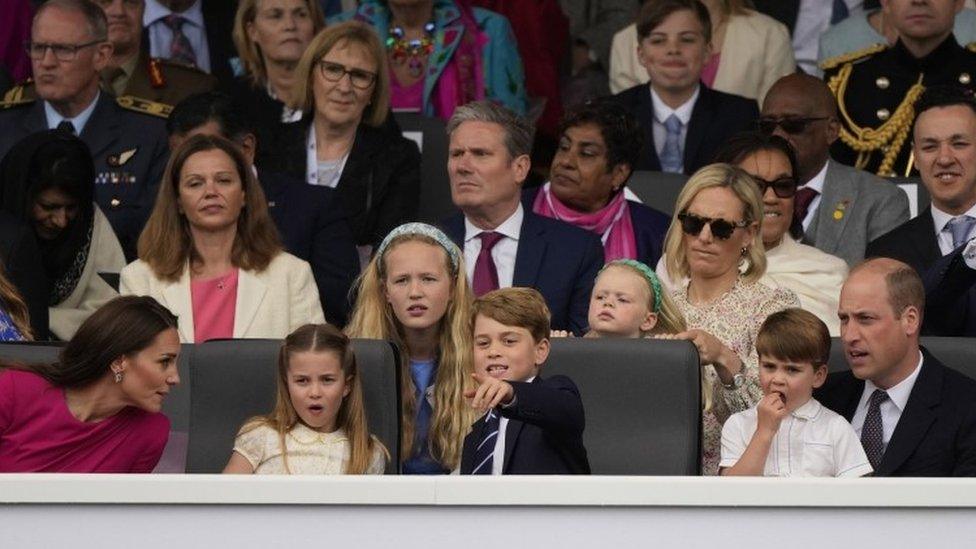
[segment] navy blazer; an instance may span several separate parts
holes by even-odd
[[[597,273],[604,263],[603,247],[599,237],[590,232],[560,221],[540,216],[525,209],[514,269],[513,286],[536,288],[543,296],[550,310],[552,329],[569,330],[580,336],[586,332],[590,296]],[[443,223],[444,232],[463,250],[465,237],[464,215],[459,214],[450,218]]]
[[[923,366],[874,476],[923,477],[939,477],[976,476],[976,381],[944,365],[923,348]],[[813,394],[821,403],[851,421],[863,393],[864,381],[856,378],[850,370],[830,374],[825,384]]]
[[[684,173],[689,176],[702,167],[712,163],[715,153],[732,136],[742,131],[754,128],[759,116],[759,109],[755,100],[714,90],[701,83],[698,98],[693,108],[683,149]],[[661,164],[656,149],[653,130],[654,112],[649,84],[640,84],[612,96],[636,118],[644,133],[644,141],[635,170],[662,171]]]
[[[349,290],[359,271],[359,257],[351,231],[331,188],[309,185],[288,175],[260,170],[257,176],[268,201],[268,210],[278,229],[284,245],[288,252],[310,263],[319,293],[326,319],[340,328],[345,324],[350,309]]]
[[[931,335],[961,337],[976,337],[976,271],[967,265],[962,254],[966,247],[965,243],[948,255],[938,260],[923,276],[926,290],[926,305],[924,317],[925,333]]]
[[[670,224],[671,218],[665,214],[642,203],[628,200],[629,210],[637,247],[637,259],[653,269],[662,255],[664,239]],[[523,207],[530,212],[541,187],[534,187],[523,190],[522,199]]]
[[[504,459],[501,474],[590,474],[590,468],[582,438],[585,423],[584,410],[578,389],[569,377],[557,375],[544,380],[538,376],[531,382],[510,382],[514,390],[515,400],[512,406],[495,408],[502,416],[509,419],[505,433]],[[480,419],[464,439],[460,470],[461,474],[470,474],[474,467],[475,449],[486,434],[483,430],[486,423]]]

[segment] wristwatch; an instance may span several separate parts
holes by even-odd
[[[728,384],[722,383],[725,389],[730,390],[735,390],[741,388],[744,384],[746,380],[745,376],[741,372],[734,374],[731,383]]]

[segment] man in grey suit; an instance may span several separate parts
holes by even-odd
[[[839,126],[836,101],[825,83],[809,75],[792,74],[779,79],[766,95],[761,111],[760,128],[765,132],[779,135],[790,142],[797,154],[799,187],[795,200],[795,218],[803,224],[804,236],[802,242],[844,259],[852,268],[864,258],[868,243],[908,220],[910,216],[907,195],[892,183],[875,175],[834,162],[829,157],[829,146],[838,138]]]

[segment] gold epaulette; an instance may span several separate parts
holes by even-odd
[[[819,65],[822,70],[830,70],[842,65],[873,55],[888,48],[887,44],[878,43],[862,49],[846,53],[826,59]]]
[[[6,92],[0,102],[0,110],[34,102],[36,98],[30,97],[25,97],[24,94],[26,87],[25,85],[17,85]]]
[[[976,52],[976,41],[972,42],[971,42],[966,45],[966,49],[967,49],[972,52]]]
[[[152,101],[129,95],[117,97],[117,103],[122,107],[130,110],[163,118],[167,118],[174,108],[167,104]]]

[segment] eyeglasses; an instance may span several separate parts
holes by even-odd
[[[318,63],[322,76],[327,80],[331,82],[338,82],[348,73],[352,87],[364,90],[370,88],[375,82],[378,74],[360,69],[349,69],[340,64],[322,60]]]
[[[77,57],[78,51],[84,48],[99,44],[104,43],[104,38],[86,43],[77,45],[39,43],[27,41],[24,46],[29,57],[33,60],[42,60],[45,56],[48,49],[52,51],[55,57],[59,61],[69,61],[73,60]]]
[[[767,180],[756,176],[752,176],[761,191],[761,195],[765,195],[767,189],[772,188],[775,195],[779,198],[790,198],[795,195],[798,184],[797,179],[790,177],[782,177],[772,181]]]
[[[682,230],[685,234],[692,236],[698,236],[707,224],[710,228],[711,233],[716,239],[725,240],[729,239],[737,228],[742,228],[748,225],[747,221],[732,222],[722,219],[716,219],[694,215],[686,212],[682,213],[677,216],[681,224]]]
[[[814,122],[821,121],[830,119],[830,117],[789,117],[781,118],[765,117],[759,119],[757,126],[760,131],[770,136],[775,131],[777,127],[781,127],[783,131],[791,135],[803,133]]]

